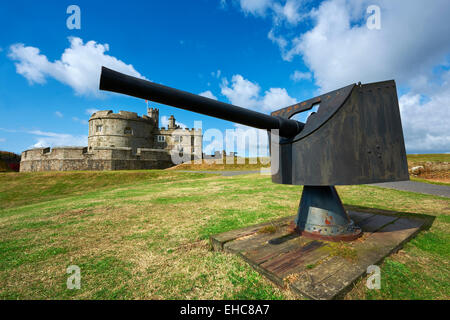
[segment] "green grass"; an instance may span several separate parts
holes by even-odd
[[[440,268],[437,266],[434,267],[435,273],[423,272],[423,268],[419,263],[412,261],[408,263],[402,263],[388,257],[383,264],[381,275],[381,290],[368,290],[366,294],[366,299],[422,299],[448,299],[450,288],[448,278],[448,268]]]
[[[225,294],[224,299],[246,300],[250,299],[263,300],[280,300],[284,298],[282,294],[274,292],[273,288],[268,284],[261,281],[261,277],[257,272],[244,267],[242,265],[235,263],[231,269],[228,274],[229,279],[235,288],[231,294]]]
[[[0,174],[0,209],[15,206],[35,203],[62,198],[68,195],[82,195],[92,191],[96,192],[110,188],[116,188],[120,186],[134,185],[138,183],[161,179],[168,181],[182,180],[193,175],[189,173],[176,173],[166,170],[134,170],[132,171],[115,171],[85,172],[81,171],[73,172],[44,172],[22,173],[4,173]],[[124,193],[123,197],[130,196]]]
[[[6,173],[0,175],[0,299],[289,299],[295,297],[287,290],[278,288],[255,271],[237,255],[211,251],[208,241],[210,235],[291,215],[296,212],[302,187],[272,184],[270,177],[257,174],[230,177],[164,170],[146,171],[28,173],[24,174]],[[382,290],[367,290],[364,278],[346,295],[347,299],[448,299],[450,295],[449,281],[450,201],[445,198],[367,186],[337,187],[345,206],[394,212],[407,216],[424,216],[434,218],[432,225],[407,244],[402,251],[387,258],[382,265]],[[68,290],[66,268],[70,265],[78,265],[81,269],[81,290]],[[335,247],[335,254],[351,259],[354,255],[344,247]]]

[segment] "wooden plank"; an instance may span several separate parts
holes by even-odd
[[[288,252],[301,246],[312,240],[300,236],[296,233],[292,234],[290,239],[279,244],[275,244],[268,242],[261,246],[250,250],[243,251],[242,253],[247,259],[252,261],[257,264],[260,264],[275,257]]]
[[[291,233],[287,226],[283,226],[278,228],[276,232],[272,233],[262,233],[256,232],[251,235],[236,239],[228,242],[223,245],[223,249],[230,252],[236,252],[238,253],[242,251],[250,250],[254,249],[263,245],[275,237],[281,237],[287,235]]]
[[[354,222],[357,225],[363,221],[375,215],[372,213],[367,213],[351,211],[348,211],[349,216]]]
[[[278,285],[283,286],[288,284],[294,293],[313,299],[332,299],[338,297],[347,291],[356,280],[365,274],[368,266],[381,262],[384,257],[397,250],[407,241],[418,232],[425,222],[421,220],[401,217],[356,212],[350,211],[349,215],[354,222],[361,227],[364,233],[363,237],[345,244],[356,252],[356,259],[348,260],[329,248],[332,244],[325,241],[308,239],[292,232],[289,223],[294,220],[295,216],[287,217],[273,221],[213,236],[219,244],[218,250],[224,249],[238,254],[256,270]],[[277,226],[275,233],[264,233],[258,232],[263,228],[270,225]],[[308,268],[309,264],[314,268]]]
[[[376,232],[371,234],[362,244],[356,244],[356,250],[364,250],[366,253],[364,258],[369,260],[373,264],[377,264],[386,256],[396,251],[402,247],[404,243],[408,241],[418,233],[425,222],[423,220],[404,218],[400,218],[393,223],[386,226]]]
[[[224,244],[235,239],[251,235],[259,230],[264,227],[272,225],[277,226],[281,226],[286,225],[295,220],[296,215],[284,217],[274,221],[262,223],[255,225],[214,235],[211,236],[210,239],[211,244],[214,250],[223,250]],[[349,211],[349,215],[354,222],[358,225],[360,221],[364,221],[373,216],[378,216],[371,213],[364,213]]]
[[[341,270],[348,262],[344,259],[338,256],[334,256],[319,265],[313,269],[300,274],[297,280],[290,285],[290,288],[296,293],[308,298],[317,300],[322,299],[329,299],[337,289],[333,284],[329,285],[329,281],[327,281],[330,277]]]
[[[328,254],[324,251],[319,251],[318,248],[325,245],[323,242],[309,239],[304,239],[306,243],[302,247],[298,242],[294,243],[292,240],[286,247],[287,251],[277,254],[275,253],[272,257],[260,263],[250,258],[245,253],[241,253],[241,256],[254,268],[279,286],[284,286],[284,279],[291,274],[298,271],[302,266],[303,270],[308,264],[313,263],[321,259]]]
[[[359,278],[365,275],[368,266],[378,264],[388,255],[397,250],[407,241],[419,231],[424,222],[405,218],[401,218],[373,233],[364,242],[356,242],[352,245],[359,255],[357,261],[350,261],[340,257],[335,257],[315,268],[311,271],[307,271],[303,278],[291,285],[292,289],[312,298],[317,299],[333,299],[343,294],[349,290],[354,282]],[[304,282],[305,277],[308,281]]]
[[[364,233],[371,233],[376,232],[376,231],[393,222],[399,218],[394,216],[377,215],[373,215],[373,216],[363,220],[358,224],[362,229]]]
[[[266,222],[244,228],[233,230],[226,232],[210,236],[210,242],[214,250],[219,250],[217,251],[223,250],[224,244],[230,241],[256,233],[259,230],[264,227],[272,225],[277,226],[281,226],[286,225],[295,219],[295,216],[288,216],[274,221]]]
[[[328,256],[329,258],[329,252],[330,251],[326,250],[327,243],[323,243],[323,246],[304,255],[302,260],[297,263],[293,263],[286,267],[281,270],[279,270],[277,274],[280,278],[284,279],[290,276],[296,276],[300,274],[305,271],[309,270],[308,266],[313,266],[322,261],[325,261]]]
[[[293,267],[292,265],[302,264],[308,254],[325,245],[322,241],[312,240],[306,244],[296,249],[280,255],[261,264],[261,268],[262,267],[276,274],[281,273]]]

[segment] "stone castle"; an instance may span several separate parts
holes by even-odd
[[[20,172],[39,171],[103,170],[162,169],[173,166],[172,155],[176,154],[178,159],[194,160],[202,157],[202,129],[182,129],[176,124],[174,116],[170,116],[167,129],[159,126],[159,110],[155,108],[147,108],[147,115],[139,116],[136,112],[121,111],[114,113],[110,110],[94,112],[89,120],[88,147],[70,147],[36,148],[22,152],[20,167]]]

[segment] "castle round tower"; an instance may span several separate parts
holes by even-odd
[[[89,123],[88,150],[104,147],[111,147],[115,148],[126,147],[131,148],[135,154],[137,148],[153,148],[153,130],[158,128],[158,110],[148,109],[148,116],[139,117],[136,112],[119,111],[119,113],[113,113],[112,110],[99,111],[91,115]]]

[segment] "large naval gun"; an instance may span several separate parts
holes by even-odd
[[[136,97],[253,127],[268,130],[271,148],[271,165],[277,169],[272,171],[272,179],[274,183],[298,185],[304,185],[294,229],[304,236],[332,241],[349,241],[361,236],[361,229],[355,225],[344,208],[334,185],[351,185],[409,180],[406,156],[395,81],[391,80],[367,84],[355,83],[310,99],[275,111],[268,115],[190,93],[127,75],[102,67],[100,82],[100,89]],[[317,112],[311,114],[305,123],[292,119],[296,114],[309,111],[318,106]]]

